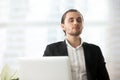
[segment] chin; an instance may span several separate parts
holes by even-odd
[[[75,36],[79,36],[81,34],[79,33],[74,33],[69,35]]]

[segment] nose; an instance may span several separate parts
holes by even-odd
[[[74,24],[78,24],[78,21],[76,20],[74,20]]]

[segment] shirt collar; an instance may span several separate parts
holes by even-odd
[[[81,47],[82,47],[83,41],[81,38],[81,44],[76,47],[75,49],[77,49]],[[71,46],[67,40],[68,39],[65,40],[68,47],[75,48]]]

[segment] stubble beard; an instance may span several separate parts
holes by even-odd
[[[80,32],[76,32],[74,33],[69,33],[69,35],[74,36],[78,36],[82,33]]]

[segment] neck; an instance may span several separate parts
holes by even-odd
[[[81,44],[81,38],[77,36],[78,37],[67,37],[67,40],[71,46],[75,48]]]

